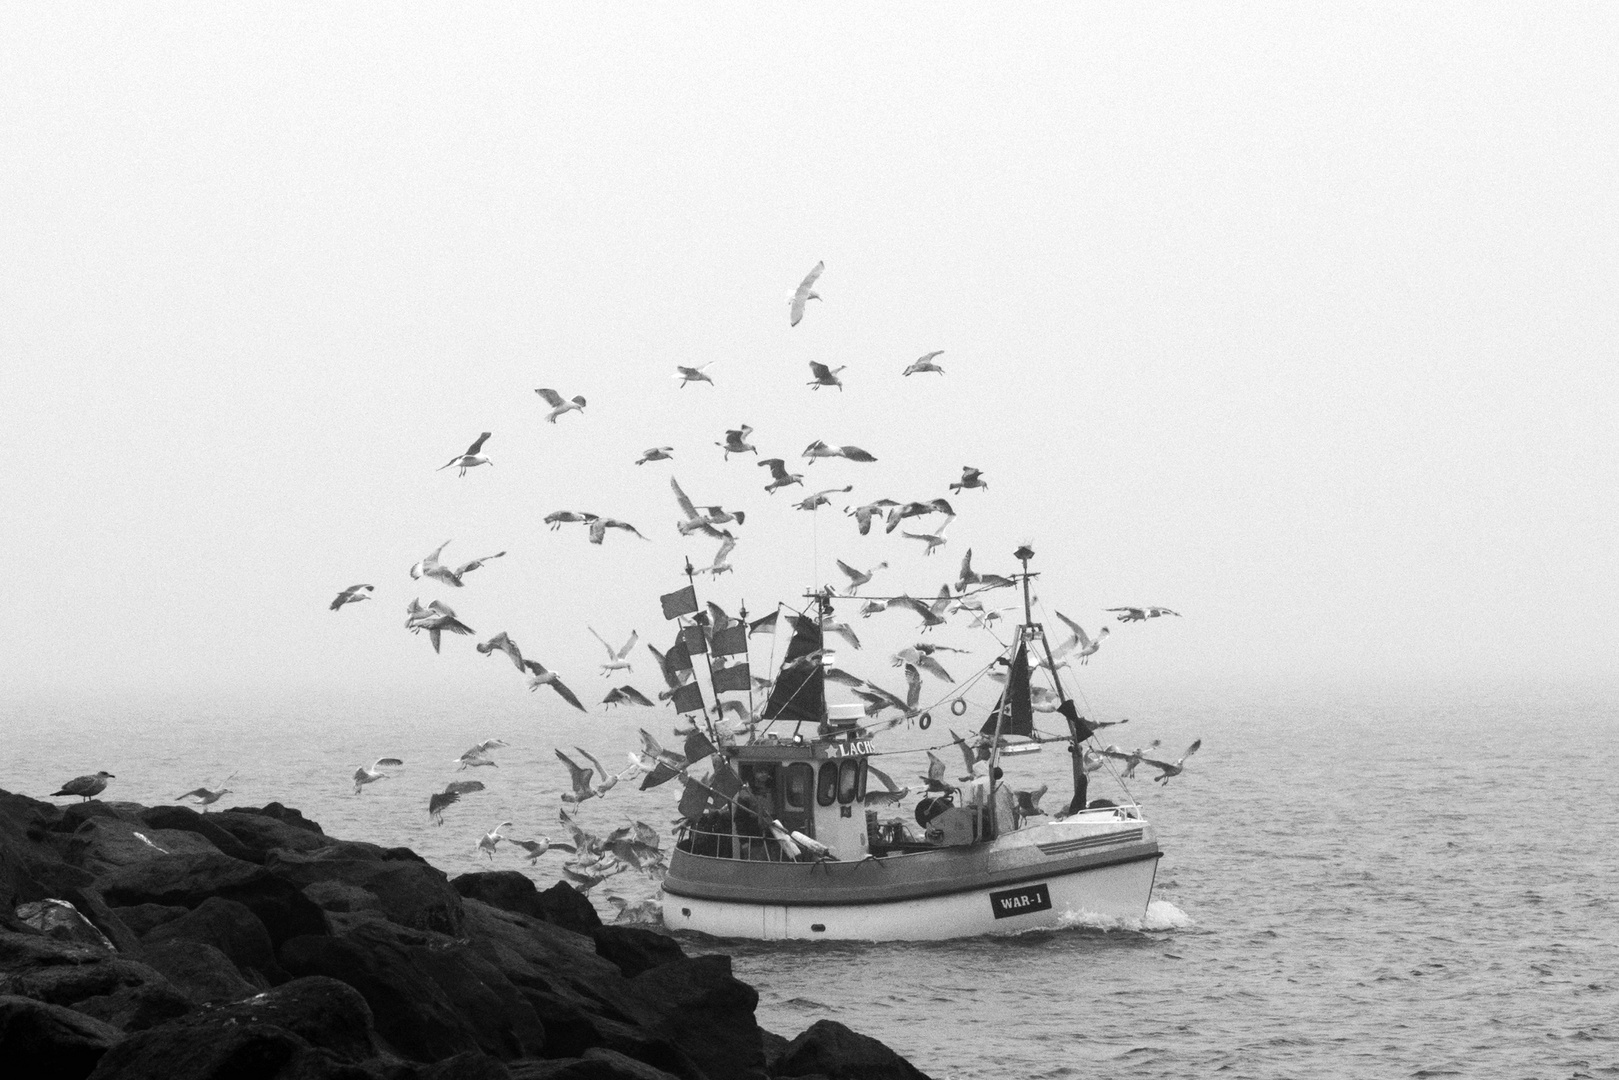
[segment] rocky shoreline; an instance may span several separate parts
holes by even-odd
[[[516,870],[448,876],[410,850],[326,837],[319,825],[281,804],[203,814],[187,807],[92,801],[62,807],[0,790],[0,1057],[10,1078],[187,1080],[767,1080],[782,1077],[847,1080],[925,1080],[924,1075],[884,1045],[832,1021],[820,1020],[790,1040],[757,1026],[755,990],[734,978],[726,955],[689,956],[675,938],[638,926],[603,925],[587,899],[562,882],[543,892]]]

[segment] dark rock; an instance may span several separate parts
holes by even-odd
[[[130,906],[115,907],[111,909],[139,939],[158,926],[185,915],[189,909],[178,905],[167,905],[151,903],[144,903]]]
[[[247,861],[255,861],[253,851],[226,830],[211,820],[214,815],[201,813],[189,806],[175,805],[167,806],[148,807],[139,813],[140,819],[153,829],[194,833],[205,839],[216,849],[229,856]]]
[[[56,899],[45,899],[16,906],[16,917],[26,925],[39,931],[41,935],[51,939],[79,944],[111,953],[114,949],[113,943],[69,902]]]
[[[778,1065],[791,1042],[785,1037],[761,1028],[761,1039],[767,1073],[773,1077],[778,1076]]]
[[[131,953],[139,951],[139,937],[117,913],[108,905],[97,888],[87,887],[66,889],[59,898],[74,904],[80,913],[105,936],[120,953]]]
[[[818,1021],[790,1042],[777,1065],[777,1077],[802,1077],[819,1074],[834,1080],[927,1080],[926,1076],[899,1055],[878,1040],[857,1033],[837,1021],[823,1019]]]
[[[411,956],[444,991],[475,1032],[482,1050],[504,1060],[527,1056],[539,1056],[545,1048],[545,1029],[534,1008],[517,988],[489,961],[464,945],[431,943],[412,948]]]
[[[564,882],[559,881],[549,889],[538,894],[544,918],[548,921],[582,934],[588,935],[602,924],[599,915],[586,896]]]
[[[631,978],[666,963],[686,959],[684,951],[673,938],[646,929],[629,926],[606,925],[596,928],[592,934],[598,954],[616,964],[627,978]]]
[[[206,1027],[154,1029],[128,1037],[106,1053],[90,1076],[96,1080],[287,1080],[330,1076],[307,1042],[282,1029],[266,1025],[210,1025]]]
[[[512,1074],[500,1060],[478,1051],[468,1051],[420,1069],[415,1073],[414,1080],[510,1080]]]
[[[664,963],[629,980],[640,1007],[632,1016],[648,1032],[665,1038],[691,1058],[707,1075],[766,1080],[760,1030],[755,1017],[758,992],[733,977],[729,956],[711,955]]]
[[[324,911],[346,913],[372,911],[381,913],[383,903],[376,894],[366,889],[336,881],[317,881],[303,888],[304,895]]]
[[[247,808],[243,807],[233,808],[232,812],[267,817],[317,835],[324,835],[322,828],[318,823],[308,819],[297,809],[287,807],[278,802],[272,802],[261,808]]]
[[[344,843],[313,852],[274,851],[266,860],[265,869],[274,876],[301,889],[320,881],[333,881],[361,888],[375,895],[385,916],[405,927],[459,935],[464,918],[460,893],[450,886],[444,873],[414,858],[387,857],[383,849]]]
[[[139,822],[138,813],[141,808],[138,804],[91,800],[87,802],[70,803],[63,807],[60,815],[51,826],[52,831],[72,834],[88,822],[97,820],[133,823]]]
[[[44,937],[0,933],[0,993],[22,995],[53,1004],[69,1006],[125,1030],[139,1030],[183,1014],[191,1008],[190,1002],[157,971],[146,964],[108,953],[103,949],[53,941]]]
[[[613,1050],[598,1047],[586,1050],[582,1057],[538,1062],[523,1062],[512,1066],[510,1073],[512,1080],[679,1080],[675,1075]]]
[[[251,853],[250,861],[262,864],[273,850],[314,851],[327,846],[329,842],[320,832],[318,828],[310,829],[258,811],[235,809],[209,815],[210,824],[226,832]]]
[[[140,960],[160,973],[194,1005],[214,1004],[237,1001],[258,994],[261,988],[247,981],[228,957],[215,947],[193,941],[175,940],[144,947]]]
[[[475,899],[500,909],[540,919],[548,919],[547,910],[540,900],[539,893],[532,880],[522,872],[509,870],[465,873],[451,879],[450,884],[462,897]]]
[[[211,896],[237,901],[251,910],[264,925],[274,946],[294,936],[325,933],[325,921],[320,909],[303,896],[299,888],[270,874],[265,868],[215,852],[202,854],[165,856],[118,869],[101,880],[102,891],[111,904],[158,903],[196,908]]]
[[[479,1047],[477,1034],[433,978],[414,961],[408,948],[393,942],[369,940],[352,936],[342,938],[305,936],[289,940],[279,949],[282,966],[295,976],[325,976],[347,983],[362,995],[373,1014],[376,1030],[397,1052],[420,1062],[432,1062]]]
[[[338,980],[317,976],[295,979],[263,994],[191,1016],[179,1023],[191,1027],[227,1024],[272,1026],[291,1032],[311,1045],[327,1051],[344,1062],[360,1062],[376,1056],[372,1012],[357,990]]]
[[[151,930],[142,941],[144,946],[153,946],[168,942],[187,941],[209,945],[219,950],[239,969],[243,977],[264,989],[287,978],[276,959],[270,935],[265,925],[251,909],[241,903],[215,896],[206,899],[194,909]]]
[[[121,818],[103,817],[87,821],[70,835],[64,854],[67,862],[90,872],[99,878],[116,869],[173,855],[217,853],[217,849],[204,837],[191,832],[155,829],[138,819],[130,821]]]
[[[71,1007],[77,1011],[103,1021],[124,1032],[135,1032],[157,1027],[188,1013],[193,1007],[189,999],[165,979],[161,981],[118,986],[109,993],[89,996],[73,1002]]]
[[[70,1009],[19,996],[0,996],[0,1059],[10,1080],[80,1080],[91,1072],[105,1052],[124,1037],[116,1028]]]

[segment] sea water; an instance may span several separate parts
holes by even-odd
[[[1134,721],[1099,736],[1129,748],[1161,736],[1171,757],[1201,736],[1184,774],[1155,786],[1146,767],[1128,787],[1157,829],[1163,850],[1154,901],[1138,924],[1101,924],[1076,911],[1069,929],[941,943],[755,943],[686,938],[688,953],[728,952],[738,976],[758,989],[760,1024],[789,1037],[825,1017],[882,1040],[935,1078],[1070,1077],[1619,1076],[1619,854],[1619,796],[1610,775],[1619,754],[1619,699],[1609,693],[1561,688],[1334,687],[1147,692],[1131,703]],[[477,838],[505,819],[513,837],[567,837],[556,817],[567,775],[553,753],[580,745],[616,769],[644,727],[675,748],[668,710],[623,709],[590,718],[537,702],[429,705],[334,699],[272,700],[182,699],[8,706],[0,787],[42,798],[68,777],[104,768],[118,775],[104,797],[156,804],[236,772],[221,807],[279,801],[301,809],[334,836],[410,846],[451,875],[489,866],[528,871],[543,889],[560,877],[560,854],[547,854],[534,869],[508,845],[492,861],[476,853]],[[643,792],[630,782],[577,808],[580,823],[598,833],[639,818],[666,830],[673,819],[674,785]],[[955,767],[943,723],[883,739],[885,770],[914,787],[930,746]],[[1048,809],[1066,801],[1067,756],[1054,748],[1007,762],[1017,786],[1049,785]],[[606,920],[616,914],[609,895],[633,901],[656,895],[656,881],[623,873],[591,893]],[[431,825],[426,796],[454,778],[486,782]],[[457,771],[454,758],[487,737],[506,738],[497,767]],[[407,764],[355,796],[352,771],[384,755]],[[1106,775],[1093,778],[1092,795],[1119,796]]]

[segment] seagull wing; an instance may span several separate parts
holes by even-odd
[[[555,749],[555,755],[565,765],[569,773],[573,791],[576,795],[589,792],[592,770],[580,767],[559,749]]]
[[[554,677],[550,681],[551,687],[566,701],[581,711],[587,711],[575,694],[558,678]]]
[[[693,503],[683,491],[675,478],[671,475],[670,484],[679,505],[688,520],[700,517]]]
[[[454,781],[448,784],[444,790],[443,794],[453,799],[467,793],[484,790],[486,786],[480,781],[471,780],[467,781]]]
[[[600,642],[606,651],[610,660],[615,660],[620,658],[615,652],[612,646],[598,633],[592,628],[587,625],[587,630]]]
[[[638,641],[638,631],[633,630],[626,643],[617,651],[615,658],[621,660],[625,659]]]
[[[534,392],[543,398],[551,407],[558,407],[564,404],[564,400],[558,392],[550,388],[537,388]]]
[[[907,685],[907,692],[905,706],[907,712],[914,711],[919,701],[921,689],[921,677],[920,672],[916,666],[906,662],[903,666],[903,672]]]
[[[400,759],[393,757],[384,757],[376,760],[372,768],[375,769],[384,766],[401,766],[405,763]]]
[[[640,692],[631,686],[626,685],[617,689],[627,699],[637,705],[648,707],[652,706],[653,702]]]
[[[1059,612],[1055,612],[1057,618],[1069,627],[1082,647],[1089,648],[1092,642],[1084,630],[1075,622]]]
[[[812,376],[818,381],[824,381],[832,378],[832,373],[830,369],[827,365],[817,362],[811,361],[809,365],[812,371]]]

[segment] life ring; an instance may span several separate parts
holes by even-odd
[[[952,702],[951,709],[952,715],[959,717],[963,715],[967,710],[967,704],[963,698],[958,698]]]
[[[925,712],[920,715],[917,722],[920,729],[926,730],[931,727],[932,720],[930,712]]]

